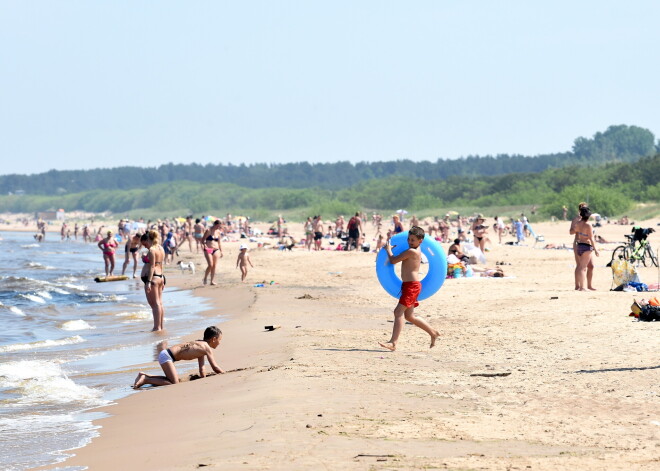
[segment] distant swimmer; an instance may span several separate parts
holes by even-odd
[[[214,357],[213,350],[217,348],[222,338],[222,333],[220,329],[214,326],[205,328],[203,340],[199,340],[182,343],[162,350],[158,357],[158,362],[166,376],[161,376],[149,375],[140,371],[134,382],[133,388],[137,389],[146,384],[157,386],[165,386],[179,383],[179,376],[173,363],[177,361],[188,360],[198,360],[200,377],[205,377],[205,356],[208,360],[209,364],[215,373],[222,374],[225,372],[217,364]]]

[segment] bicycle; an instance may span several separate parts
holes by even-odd
[[[626,260],[632,263],[640,262],[645,266],[653,266],[658,267],[658,259],[649,241],[645,239],[639,241],[639,245],[636,245],[637,240],[634,235],[624,235],[628,240],[627,244],[616,247],[613,252],[611,262],[607,265],[610,266],[616,260]]]

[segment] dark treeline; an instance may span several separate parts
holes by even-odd
[[[329,190],[338,190],[351,187],[361,182],[395,176],[430,181],[444,180],[451,177],[472,177],[505,175],[517,173],[537,173],[549,169],[571,166],[598,165],[610,162],[630,162],[656,153],[655,137],[650,131],[636,126],[611,126],[604,132],[595,134],[593,138],[576,138],[571,152],[543,155],[532,157],[519,155],[473,156],[458,159],[416,162],[409,160],[352,164],[348,162],[310,164],[306,162],[279,164],[224,165],[220,164],[167,164],[154,168],[126,167],[72,171],[51,170],[47,172],[33,175],[12,175],[0,176],[0,194],[21,193],[37,195],[60,195],[95,190],[126,190],[142,188],[157,184],[185,181],[204,183],[228,183],[247,188],[317,188]]]
[[[50,208],[62,208],[67,211],[80,210],[95,212],[169,214],[219,214],[239,211],[254,215],[266,215],[275,211],[296,211],[301,213],[330,215],[347,214],[362,208],[373,210],[393,210],[400,208],[416,211],[428,211],[451,206],[481,208],[485,207],[539,204],[540,214],[546,216],[561,216],[563,205],[574,207],[581,201],[587,201],[603,215],[610,216],[622,214],[630,209],[634,202],[660,201],[660,154],[633,162],[610,163],[597,167],[567,167],[535,173],[522,173],[484,177],[470,177],[452,176],[444,180],[433,180],[396,176],[359,182],[351,187],[337,190],[317,188],[248,188],[228,183],[203,183],[183,181],[157,184],[142,188],[127,190],[98,190],[54,196],[34,195],[0,195],[0,212],[33,212]]]

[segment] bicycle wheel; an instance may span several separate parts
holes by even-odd
[[[610,263],[607,265],[610,266],[615,261],[623,259],[628,261],[628,258],[627,247],[622,245],[614,249]]]
[[[649,266],[653,266],[658,267],[658,260],[656,255],[653,250],[653,249],[649,244],[646,248],[643,261],[644,266],[647,266],[647,260],[649,264]]]

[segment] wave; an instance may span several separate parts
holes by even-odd
[[[37,292],[36,295],[42,298],[48,299],[52,299],[52,295],[47,291],[42,290]]]
[[[117,313],[116,316],[125,319],[123,322],[128,323],[140,322],[151,318],[152,314],[149,310],[143,310],[141,311],[137,311],[125,312]]]
[[[36,243],[31,243],[33,244],[29,244],[21,245],[22,248],[36,248],[41,247],[41,245]]]
[[[32,342],[30,343],[16,344],[0,346],[0,352],[10,352],[30,350],[53,347],[56,346],[69,345],[81,343],[86,341],[82,336],[74,336],[63,339],[55,340],[48,339]]]
[[[126,296],[113,294],[107,295],[98,293],[91,295],[85,295],[84,301],[90,303],[95,303],[114,302],[126,300]]]
[[[25,269],[26,268],[36,269],[43,270],[50,270],[54,269],[54,267],[42,264],[38,262],[28,262],[24,264]]]
[[[36,295],[30,294],[19,294],[18,296],[22,298],[30,300],[30,301],[42,304],[44,304],[47,302],[41,297]]]
[[[77,384],[66,375],[60,365],[52,362],[36,360],[23,360],[0,364],[0,388],[6,388],[18,395],[16,402],[23,404],[46,403],[63,403],[82,402],[88,405],[101,405],[107,402],[101,399],[102,392]]]
[[[90,325],[86,321],[78,319],[80,320],[72,320],[64,323],[59,327],[63,330],[71,331],[84,330],[95,329],[95,327]]]
[[[0,308],[3,308],[17,315],[21,316],[25,316],[25,314],[22,310],[15,306],[7,306],[0,302]]]

